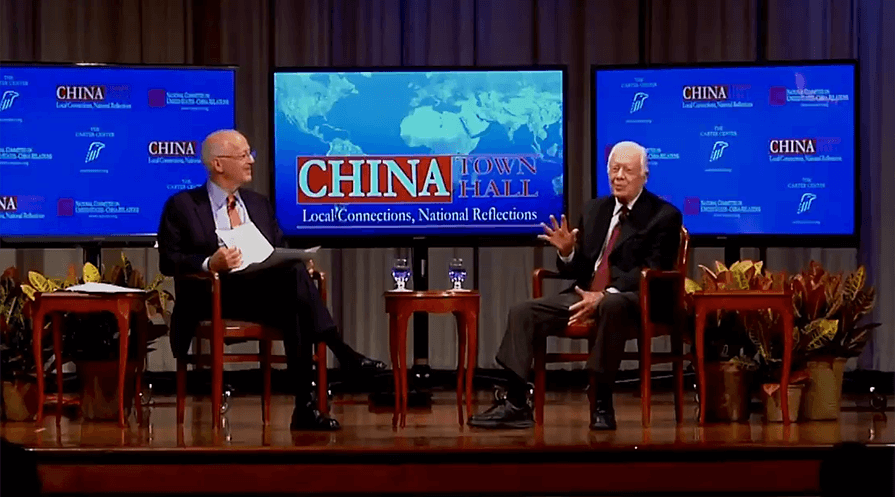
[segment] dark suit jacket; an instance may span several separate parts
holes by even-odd
[[[207,281],[186,279],[177,277],[202,272],[202,262],[218,250],[218,242],[212,209],[206,185],[178,193],[168,199],[164,206],[158,232],[159,260],[160,272],[165,275],[175,277],[175,306],[172,318],[172,350],[177,357],[186,353],[199,321],[207,318],[210,311],[210,287]],[[273,209],[266,197],[247,189],[240,189],[239,193],[250,219],[273,246],[280,247],[283,243],[283,234],[276,221]]]
[[[610,275],[609,287],[613,287],[622,292],[638,292],[642,269],[647,268],[667,270],[674,269],[678,254],[682,221],[682,214],[677,208],[644,189],[624,223],[613,250],[609,255]],[[589,201],[585,207],[578,226],[578,240],[573,259],[567,264],[557,257],[557,267],[562,277],[575,280],[580,289],[587,290],[592,279],[596,262],[608,233],[609,226],[615,207],[615,197],[609,196]]]

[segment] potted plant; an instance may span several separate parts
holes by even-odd
[[[94,313],[67,313],[63,319],[64,336],[63,341],[64,356],[75,362],[81,387],[80,393],[82,414],[85,419],[116,419],[118,411],[117,404],[117,384],[119,353],[119,336],[117,319],[113,314],[106,312]],[[146,314],[131,313],[131,328],[139,324],[146,326],[148,352],[152,352],[154,342],[167,332],[170,321],[170,306],[174,297],[160,286],[166,279],[160,274],[148,284],[122,252],[121,263],[109,268],[103,276],[94,265],[88,263],[84,265],[81,278],[77,277],[74,266],[70,266],[68,275],[64,281],[48,279],[36,272],[29,273],[29,279],[36,291],[42,292],[63,290],[75,284],[91,282],[100,282],[147,291]],[[140,344],[135,340],[130,340],[127,367],[125,375],[125,399],[133,399],[133,387]]]
[[[781,399],[781,384],[783,368],[784,329],[781,315],[768,309],[746,313],[744,317],[748,335],[756,350],[759,366],[758,375],[761,387],[760,391],[765,420],[769,422],[783,422]],[[798,420],[802,395],[805,389],[808,378],[805,362],[804,348],[799,341],[799,333],[794,333],[795,340],[792,353],[788,389],[788,416],[790,421],[794,422]]]
[[[32,342],[32,322],[29,316],[29,299],[25,292],[14,267],[9,267],[0,276],[0,339],[0,376],[2,383],[3,412],[5,419],[13,421],[22,421],[31,419],[37,413],[38,399],[36,384],[36,370]]]
[[[793,300],[795,325],[798,330],[798,352],[805,356],[809,380],[802,404],[801,416],[807,420],[835,420],[839,417],[844,366],[848,358],[859,356],[871,335],[870,332],[881,323],[859,324],[862,318],[871,312],[875,304],[875,291],[873,287],[864,289],[866,281],[866,271],[863,265],[845,275],[828,273],[818,262],[811,261],[807,269],[792,277]]]
[[[718,421],[747,421],[749,417],[750,386],[754,372],[758,369],[758,363],[753,359],[754,352],[746,330],[743,314],[737,311],[717,310],[706,317],[705,346],[706,418]],[[760,262],[756,264],[749,261],[740,261],[729,268],[716,260],[714,271],[704,266],[698,266],[703,270],[702,286],[691,279],[686,280],[685,287],[688,295],[698,291],[711,292],[722,290],[749,290],[763,284]],[[689,301],[687,305],[690,320],[695,319]]]

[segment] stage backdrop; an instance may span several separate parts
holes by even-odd
[[[569,64],[568,135],[569,189],[572,218],[577,218],[584,201],[589,198],[592,173],[589,76],[590,64],[657,63],[855,58],[860,60],[861,98],[860,152],[863,211],[860,249],[769,249],[767,263],[771,269],[795,271],[814,258],[831,270],[852,269],[859,263],[867,265],[879,299],[874,318],[884,323],[859,363],[867,369],[895,371],[895,271],[890,252],[894,245],[895,173],[895,30],[891,29],[895,3],[887,0],[511,0],[117,0],[83,0],[77,1],[1,0],[0,58],[4,60],[222,64],[239,64],[237,123],[259,152],[253,189],[270,195],[269,102],[268,70],[273,66]],[[387,359],[387,322],[381,292],[391,287],[389,272],[393,258],[405,248],[324,250],[315,262],[331,279],[330,305],[348,343],[374,357]],[[548,249],[516,248],[483,248],[477,275],[469,268],[483,295],[478,366],[496,367],[493,358],[502,335],[509,306],[530,296],[530,274],[535,265],[553,266],[554,252]],[[0,263],[62,276],[68,264],[82,261],[79,250],[1,250]],[[437,369],[455,367],[456,341],[452,320],[443,316],[430,317],[430,364]],[[472,262],[472,249],[433,249],[430,288],[447,288],[447,263],[456,255]],[[127,250],[128,256],[151,276],[157,272],[157,252],[150,249]],[[151,370],[173,370],[174,363],[166,342],[150,359]],[[720,249],[696,249],[693,267],[724,258]],[[743,249],[743,257],[757,257],[757,250]],[[117,250],[107,250],[105,259],[118,258]]]

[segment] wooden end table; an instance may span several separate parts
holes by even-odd
[[[46,400],[42,356],[42,334],[46,317],[51,315],[58,395],[57,424],[61,422],[63,381],[62,362],[62,317],[65,312],[88,313],[107,311],[113,313],[117,318],[119,333],[118,388],[119,426],[125,428],[124,405],[125,375],[127,368],[130,312],[145,312],[145,293],[81,293],[69,291],[37,294],[32,305],[33,345],[37,370],[38,405],[37,424],[43,421],[43,407]],[[140,396],[146,352],[146,329],[141,323],[136,328],[138,341],[141,344],[136,375],[135,404],[139,424],[143,422],[142,409],[140,409]]]
[[[458,356],[457,401],[460,426],[464,425],[463,410],[463,386],[465,381],[465,389],[467,413],[472,413],[472,383],[477,360],[477,324],[480,302],[480,295],[478,291],[388,291],[384,293],[386,310],[389,315],[390,351],[395,383],[395,410],[393,418],[393,426],[406,427],[408,388],[406,360],[407,344],[407,324],[410,316],[415,312],[442,313],[451,313],[457,318],[457,325],[459,349]]]
[[[753,311],[770,309],[781,313],[783,319],[784,345],[781,379],[781,405],[784,424],[790,424],[788,405],[788,389],[793,347],[793,307],[791,290],[781,291],[733,290],[706,292],[696,292],[692,295],[695,311],[695,341],[699,395],[699,425],[705,424],[706,408],[705,356],[705,321],[708,313],[715,310],[740,311]]]

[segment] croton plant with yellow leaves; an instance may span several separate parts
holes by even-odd
[[[688,295],[698,291],[710,292],[720,290],[762,290],[781,291],[789,284],[793,294],[794,336],[794,369],[798,369],[807,359],[818,356],[839,357],[853,357],[859,355],[869,339],[871,331],[881,323],[859,324],[862,318],[871,312],[875,303],[875,291],[873,287],[866,288],[866,270],[863,265],[848,273],[829,273],[817,261],[811,261],[807,268],[791,277],[782,272],[763,271],[763,263],[743,259],[728,267],[716,261],[714,271],[702,265],[702,285],[689,279],[685,282]],[[777,312],[763,311],[737,313],[762,362],[773,369],[778,368],[782,359],[782,320]]]
[[[166,333],[170,320],[173,295],[161,287],[167,278],[160,274],[147,283],[140,271],[136,270],[123,252],[119,263],[106,269],[104,274],[92,263],[83,264],[80,278],[73,264],[64,279],[48,278],[37,271],[29,271],[27,284],[11,277],[15,274],[15,268],[8,269],[4,276],[10,275],[4,287],[11,289],[6,295],[20,295],[15,314],[4,314],[4,328],[24,327],[28,312],[28,303],[43,293],[62,291],[82,283],[105,283],[146,291],[146,318],[150,323],[148,340],[150,345],[158,338]],[[108,360],[117,358],[117,321],[110,313],[73,314],[69,313],[64,317],[64,348],[67,356],[78,359]]]

